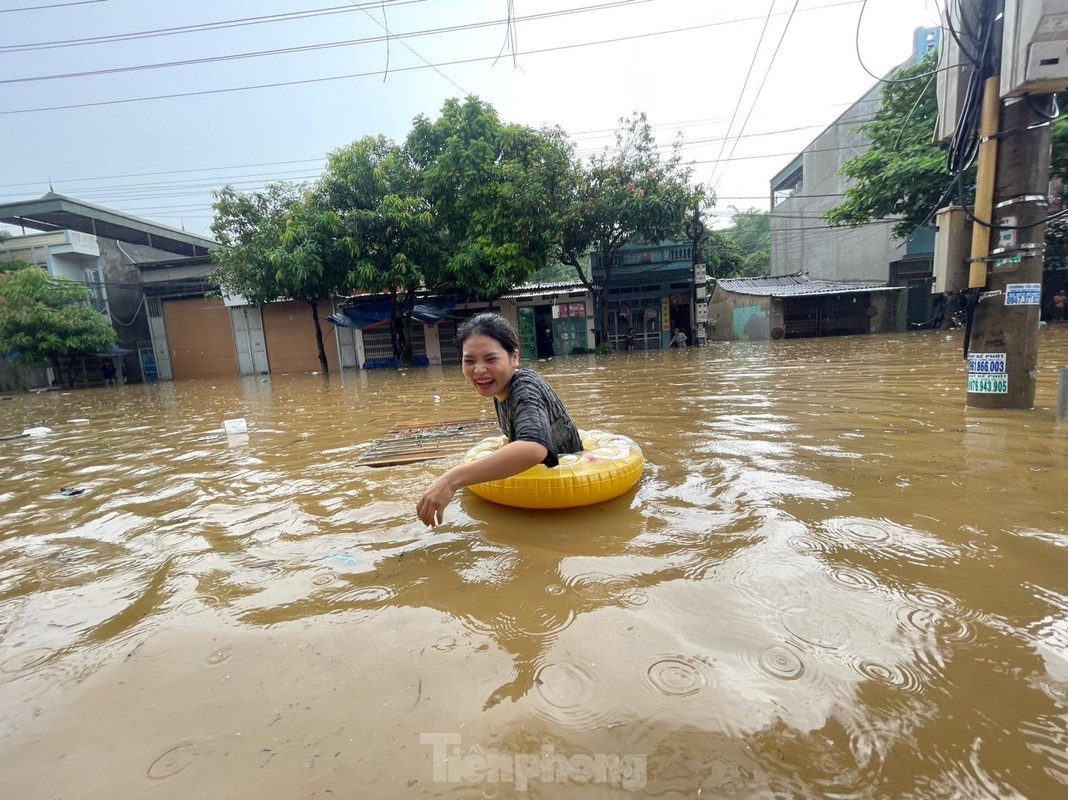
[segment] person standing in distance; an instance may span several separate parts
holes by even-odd
[[[457,337],[462,354],[462,372],[481,396],[493,399],[499,425],[508,443],[487,457],[451,468],[429,485],[417,503],[417,515],[424,524],[432,526],[443,522],[443,512],[457,491],[472,484],[504,479],[520,473],[540,463],[552,468],[557,466],[561,454],[582,452],[581,438],[574,423],[557,394],[545,380],[531,370],[519,366],[520,350],[518,337],[508,322],[497,314],[483,313],[472,318],[461,329]]]

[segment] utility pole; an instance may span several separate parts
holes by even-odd
[[[1044,256],[1045,220],[1048,208],[1051,131],[1050,94],[1027,94],[1002,101],[999,75],[987,77],[984,89],[969,288],[977,295],[968,329],[968,372],[967,405],[975,407],[1033,409],[1037,383],[1038,329]],[[993,61],[1002,71],[1013,69],[1016,52],[1000,52]],[[1002,50],[1000,25],[991,35],[990,45]],[[961,5],[962,14],[976,14],[982,3]],[[964,21],[969,30],[979,29],[975,19]],[[1015,16],[1016,3],[1011,1],[1009,10]]]
[[[981,216],[975,226],[989,235],[989,269],[976,269],[980,263],[973,261],[971,286],[980,290],[970,329],[967,405],[975,407],[1033,409],[1037,383],[1038,335],[1044,255],[1045,219],[1048,213],[1048,201],[1051,135],[1049,115],[1042,114],[1039,103],[1049,104],[1050,97],[1028,96],[1008,99],[1002,107],[999,148],[994,193],[993,216],[994,228],[983,226]]]
[[[707,275],[703,249],[704,242],[707,238],[707,231],[701,219],[700,200],[695,200],[690,226],[692,265],[691,328],[695,345],[705,345],[707,341],[705,326],[707,319]]]

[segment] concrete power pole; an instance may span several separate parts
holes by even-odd
[[[695,202],[690,225],[692,264],[691,329],[695,345],[704,346],[707,342],[705,324],[707,320],[707,276],[703,248],[708,234],[701,218],[699,202]]]
[[[1002,108],[993,208],[994,228],[984,227],[990,238],[988,270],[976,270],[978,264],[973,262],[973,279],[981,271],[983,284],[973,280],[970,285],[980,290],[970,330],[967,404],[974,407],[1033,409],[1037,385],[1038,335],[1044,255],[1045,219],[1048,213],[1048,202],[1051,134],[1049,120],[1036,106],[1038,102],[1049,103],[1049,99],[1030,96],[1008,99]]]
[[[975,407],[1033,409],[1037,383],[1038,329],[1040,310],[1045,228],[1048,206],[1051,131],[1050,94],[1033,94],[1001,100],[998,77],[987,78],[981,146],[969,288],[978,293],[969,328],[967,405]],[[1001,70],[1011,69],[1016,52],[1001,52]],[[996,156],[996,169],[991,159],[984,160],[984,148]]]

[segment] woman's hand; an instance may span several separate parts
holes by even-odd
[[[422,522],[430,527],[443,522],[443,513],[459,487],[454,486],[450,478],[450,473],[447,472],[431,483],[424,492],[417,504],[417,515]]]
[[[439,477],[428,486],[417,504],[417,515],[424,524],[431,526],[443,523],[443,513],[456,491],[471,484],[503,479],[519,473],[544,460],[549,452],[545,446],[532,441],[516,441],[507,444],[487,457],[454,467]]]

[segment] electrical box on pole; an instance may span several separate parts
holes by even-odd
[[[938,112],[934,139],[935,143],[947,143],[953,138],[961,113],[975,66],[969,54],[964,53],[958,40],[968,43],[973,36],[965,29],[964,20],[977,18],[979,0],[961,0],[957,3],[948,3],[942,15],[943,33],[941,40],[936,81],[936,93]]]
[[[951,206],[941,209],[936,216],[936,231],[933,267],[934,280],[932,287],[932,294],[945,294],[963,291],[968,289],[970,249],[972,237],[971,228],[965,208],[958,206]]]
[[[1068,89],[1068,0],[1005,0],[1002,47],[1001,96],[1008,97],[1030,94],[1050,94]]]

